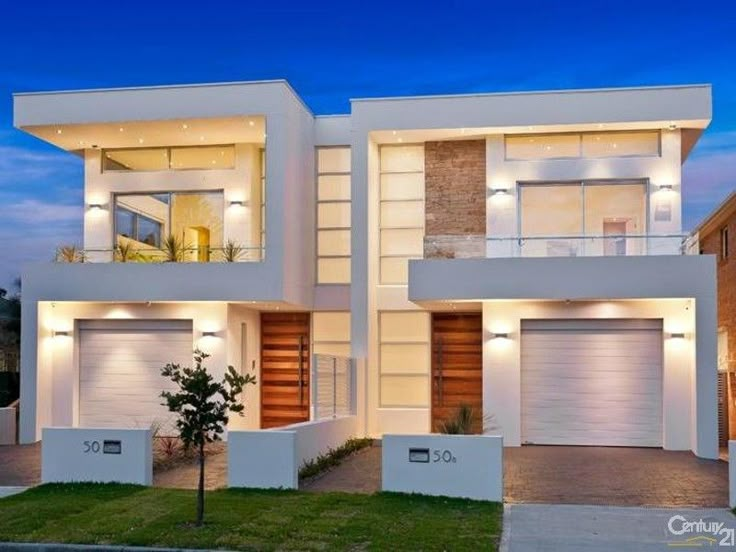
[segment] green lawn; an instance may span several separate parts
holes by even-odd
[[[153,488],[125,485],[72,484],[39,486],[22,494],[0,499],[0,541],[23,541],[98,544],[113,544],[254,550],[495,550],[500,540],[502,508],[501,504],[388,493],[369,495],[226,489],[206,493],[206,527],[196,528],[187,523],[193,519],[195,506],[194,491]]]

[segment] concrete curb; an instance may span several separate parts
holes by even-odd
[[[45,543],[24,543],[0,542],[0,551],[15,552],[124,552],[202,552],[203,549],[156,548],[121,545],[93,545],[71,544]],[[222,549],[223,552],[229,551]]]

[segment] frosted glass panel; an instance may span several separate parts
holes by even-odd
[[[350,173],[351,169],[351,163],[350,148],[318,148],[318,172],[322,173],[331,172],[333,173],[340,172]]]
[[[424,201],[398,201],[396,202],[383,202],[381,205],[381,226],[384,228],[397,227],[424,227]]]
[[[335,227],[346,228],[350,227],[351,215],[351,206],[349,202],[343,203],[322,203],[318,205],[318,225],[320,228]]]
[[[570,158],[579,157],[581,153],[581,136],[577,134],[555,134],[557,135],[506,136],[506,158],[520,160],[559,158]]]
[[[380,341],[384,343],[389,342],[428,342],[429,338],[430,318],[429,314],[425,312],[380,312]]]
[[[380,390],[381,406],[386,407],[396,406],[415,407],[424,407],[429,405],[429,378],[425,376],[381,376],[381,386]]]
[[[583,156],[588,157],[611,157],[634,156],[660,156],[659,132],[652,132],[627,132],[595,133],[583,135]]]
[[[315,342],[324,341],[341,341],[350,342],[350,312],[314,312],[312,320],[313,326],[313,338]]]
[[[380,372],[383,374],[428,374],[430,362],[429,355],[429,346],[426,344],[395,344],[385,343],[381,345]]]
[[[323,175],[318,177],[318,200],[350,200],[351,196],[350,191],[350,175]]]
[[[320,256],[341,255],[350,255],[350,230],[320,230],[318,233],[318,253]]]
[[[424,198],[424,173],[410,173],[408,174],[385,174],[381,175],[381,200],[420,200]]]
[[[423,257],[423,229],[381,229],[381,255],[405,255]]]
[[[408,284],[408,257],[387,257],[380,260],[380,279],[382,284]]]
[[[316,354],[322,354],[349,357],[351,352],[349,343],[317,343],[315,342],[313,346],[313,352]]]
[[[544,236],[544,237],[577,236],[581,235],[583,230],[583,200],[582,187],[578,185],[526,185],[520,187],[521,199],[520,205],[521,225],[521,235],[525,237]]]
[[[385,146],[380,149],[381,159],[380,168],[381,172],[397,172],[424,171],[424,145],[413,145],[411,146]]]
[[[318,260],[318,282],[322,284],[350,284],[351,270],[350,258],[323,258]]]

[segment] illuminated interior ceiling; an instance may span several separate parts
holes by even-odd
[[[235,117],[124,122],[120,121],[105,123],[25,126],[23,130],[45,141],[65,150],[74,151],[90,148],[140,148],[162,146],[184,146],[246,143],[265,144],[266,130],[265,116],[244,116]]]

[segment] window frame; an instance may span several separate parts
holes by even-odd
[[[645,216],[643,221],[643,236],[648,236],[651,228],[650,197],[650,183],[648,178],[642,179],[585,179],[570,181],[517,181],[518,190],[516,201],[517,222],[516,239],[523,239],[529,236],[522,235],[522,196],[524,187],[535,187],[576,186],[580,188],[582,209],[581,224],[581,233],[577,236],[569,236],[577,238],[604,237],[585,233],[586,223],[586,214],[585,191],[586,187],[601,186],[632,185],[641,185],[644,193],[644,206]]]
[[[112,249],[115,251],[118,245],[117,240],[118,233],[116,212],[118,208],[117,202],[118,197],[133,196],[145,196],[166,195],[170,198],[167,203],[168,207],[167,217],[171,225],[172,196],[178,194],[194,195],[195,194],[220,194],[223,199],[223,207],[221,215],[223,223],[223,240],[224,242],[225,204],[225,189],[207,189],[202,190],[139,191],[131,192],[116,192],[112,193]],[[150,217],[136,212],[126,207],[119,207],[122,209],[135,215],[133,216],[140,216],[161,225],[161,231],[164,232],[165,224]],[[162,235],[160,243],[156,248],[160,249],[164,239]],[[136,222],[136,235],[137,237],[137,220]],[[140,241],[136,238],[135,241]]]
[[[230,144],[209,144],[193,145],[171,146],[145,146],[126,148],[105,148],[100,150],[101,154],[100,163],[100,173],[126,174],[133,173],[150,173],[173,172],[223,170],[237,170],[237,153],[235,149],[235,143]],[[172,150],[200,148],[233,148],[233,162],[232,166],[226,167],[191,168],[174,168],[171,163],[172,157]],[[108,152],[119,151],[143,151],[141,150],[161,151],[166,152],[167,164],[167,169],[144,170],[128,169],[105,169],[105,157]]]
[[[719,249],[720,253],[719,257],[722,262],[728,261],[729,255],[729,232],[728,225],[724,225],[726,226],[721,227],[719,233],[720,245]]]
[[[350,153],[352,164],[352,147],[348,145],[328,145],[326,146],[315,146],[314,150],[315,168],[315,209],[314,213],[315,219],[315,269],[315,281],[317,285],[326,286],[342,286],[351,284],[352,276],[351,270],[348,275],[347,281],[335,282],[321,282],[320,277],[320,259],[347,259],[350,267],[352,268],[352,243],[348,254],[334,255],[325,255],[319,253],[319,241],[320,233],[324,232],[347,231],[350,239],[352,239],[352,189],[348,199],[320,199],[320,176],[347,176],[352,186],[352,165],[349,171],[320,171],[319,154],[320,150],[337,149],[347,149]],[[351,215],[350,225],[346,226],[330,226],[320,227],[319,210],[321,204],[332,204],[347,205]]]
[[[398,259],[406,259],[407,263],[412,259],[423,259],[423,242],[422,246],[422,254],[418,256],[409,256],[405,254],[382,254],[383,230],[420,230],[424,240],[426,233],[426,168],[424,164],[421,170],[404,170],[400,171],[392,170],[384,170],[382,160],[382,150],[390,148],[421,147],[426,157],[425,145],[422,141],[397,144],[381,144],[379,148],[378,163],[378,254],[378,285],[408,285],[408,282],[384,281],[383,266],[383,259],[387,258]],[[422,174],[422,193],[420,197],[393,199],[383,199],[382,194],[382,177],[386,174]],[[422,220],[421,226],[411,226],[405,225],[384,227],[382,219],[382,204],[387,203],[401,203],[414,202],[421,204]]]
[[[504,134],[504,161],[511,162],[542,162],[560,160],[583,159],[589,160],[612,159],[643,158],[657,158],[662,156],[662,134],[661,130],[655,129],[635,129],[633,130],[606,130],[582,132],[560,132],[534,133]],[[641,154],[634,154],[614,156],[586,156],[584,153],[584,136],[606,135],[619,134],[657,134],[657,155]],[[508,156],[508,144],[507,142],[509,137],[518,138],[543,138],[550,136],[578,136],[578,155],[574,156],[567,156],[536,158],[512,157]]]

